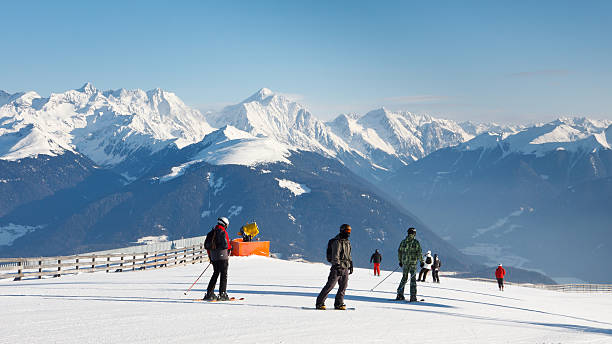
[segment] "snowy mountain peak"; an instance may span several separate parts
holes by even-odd
[[[265,100],[270,97],[275,95],[275,93],[271,90],[267,88],[262,88],[256,92],[252,95],[243,101],[242,103],[247,103],[251,102],[256,101],[260,102]]]
[[[0,159],[19,158],[41,154],[56,155],[59,150],[75,150],[101,165],[111,166],[121,163],[133,153],[146,151],[153,153],[173,144],[179,148],[200,141],[205,135],[213,130],[203,117],[200,112],[187,106],[175,94],[158,89],[147,92],[136,90],[99,91],[91,83],[87,83],[77,90],[69,90],[63,93],[53,93],[47,98],[42,98],[35,92],[22,93],[19,97],[11,96],[8,103],[0,108],[0,117],[7,117],[6,124],[0,132]],[[28,137],[14,141],[19,133]],[[36,130],[28,129],[33,125]]]
[[[92,94],[97,92],[97,90],[93,85],[92,83],[88,82],[87,82],[80,88],[76,90],[83,93]]]

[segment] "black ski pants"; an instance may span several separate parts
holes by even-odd
[[[316,306],[324,305],[327,297],[336,284],[338,284],[338,290],[336,294],[334,305],[335,307],[340,306],[344,304],[344,298],[346,289],[348,284],[349,274],[349,269],[339,268],[332,266],[329,273],[328,280],[326,284],[321,291],[316,300]]]
[[[421,268],[418,279],[418,281],[422,281],[424,282],[427,275],[429,271],[429,269],[423,268]]]
[[[435,283],[439,283],[440,282],[439,279],[439,270],[432,270],[432,274],[433,280]]]
[[[227,289],[227,278],[228,264],[228,260],[219,260],[213,261],[211,263],[213,267],[213,273],[209,282],[207,289],[207,294],[209,295],[213,293],[216,285],[218,276],[221,276],[220,280],[219,293],[226,293]]]
[[[498,286],[500,290],[503,290],[504,287],[503,278],[497,278]]]

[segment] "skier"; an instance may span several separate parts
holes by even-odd
[[[433,259],[431,255],[431,251],[427,251],[427,253],[423,261],[419,275],[419,276],[417,281],[421,282],[425,282],[426,277],[433,264]]]
[[[370,262],[374,264],[374,275],[376,275],[380,276],[380,264],[382,260],[382,257],[377,248],[371,257]]]
[[[440,283],[439,276],[439,271],[441,267],[442,263],[437,254],[434,254],[434,261],[432,267],[432,272],[433,282],[436,283]]]
[[[502,291],[504,290],[504,282],[503,284],[504,277],[506,273],[505,269],[502,266],[502,264],[499,264],[495,272],[495,274],[498,284],[499,290]]]
[[[408,230],[408,235],[400,244],[398,251],[399,266],[403,268],[403,275],[397,290],[396,300],[405,300],[404,293],[405,285],[408,279],[408,275],[410,274],[410,302],[414,302],[417,301],[417,286],[415,273],[416,273],[417,262],[422,260],[422,250],[419,241],[415,239],[416,233],[415,228],[411,227]]]
[[[316,309],[326,310],[325,301],[330,291],[335,287],[336,283],[339,285],[334,304],[334,309],[345,310],[344,297],[348,283],[349,275],[353,273],[353,263],[351,255],[351,244],[349,240],[351,228],[347,223],[340,226],[340,233],[328,242],[327,255],[327,260],[332,264],[326,285],[322,289],[316,300]]]
[[[209,282],[204,300],[211,301],[227,301],[230,299],[227,293],[227,276],[229,255],[231,251],[231,245],[227,231],[229,224],[229,220],[225,217],[218,217],[217,224],[208,234],[205,242],[205,246],[213,268],[213,273]],[[219,275],[220,275],[219,295],[217,297],[214,293],[215,286]]]

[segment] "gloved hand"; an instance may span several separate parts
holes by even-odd
[[[229,256],[230,254],[231,256],[231,249],[229,249],[227,251]]]
[[[349,275],[353,273],[353,264],[351,260],[351,264],[349,268]]]
[[[402,262],[399,262],[399,266],[402,267],[403,267],[403,266]]]

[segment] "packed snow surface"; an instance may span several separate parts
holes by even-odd
[[[229,265],[228,294],[246,298],[242,302],[210,303],[193,300],[202,297],[212,269],[208,270],[187,296],[182,294],[196,279],[207,265],[199,264],[176,268],[117,273],[97,273],[15,282],[7,280],[0,281],[0,342],[7,343],[345,343],[612,343],[612,320],[609,311],[612,306],[612,294],[572,294],[509,286],[501,293],[494,284],[441,277],[441,284],[419,283],[418,294],[426,300],[417,304],[391,301],[401,275],[396,272],[374,291],[369,291],[390,272],[386,271],[376,278],[370,270],[358,269],[351,275],[345,301],[354,311],[320,311],[301,308],[314,306],[316,296],[327,279],[329,265],[301,263],[261,257],[231,257]],[[327,306],[333,308],[333,294],[327,299]]]

